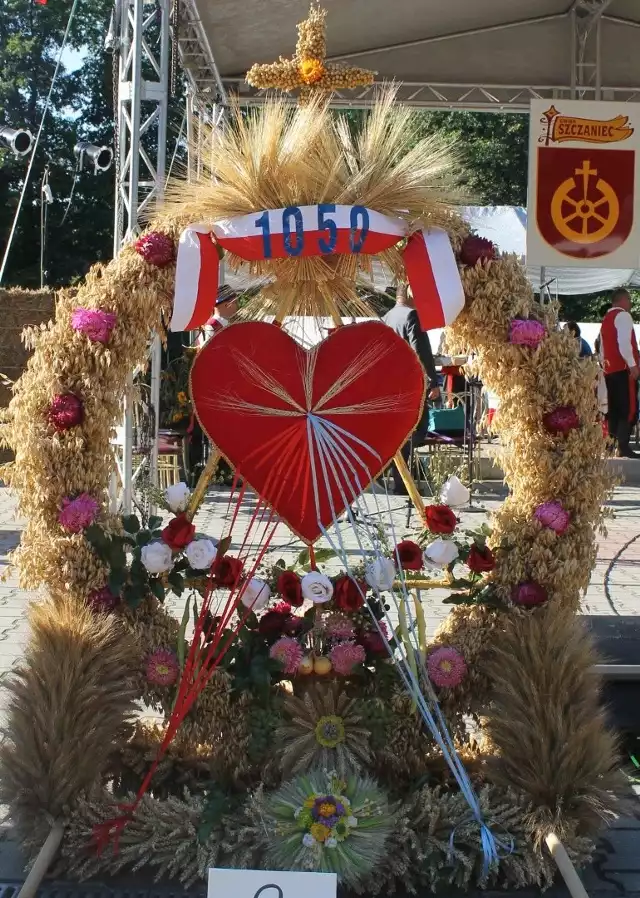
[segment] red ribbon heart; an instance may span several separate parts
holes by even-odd
[[[283,330],[262,322],[247,322],[228,326],[213,337],[198,354],[191,373],[191,388],[195,410],[204,431],[241,476],[307,544],[313,543],[385,467],[418,424],[423,410],[425,383],[424,371],[414,351],[392,330],[378,321],[343,326],[311,350],[305,350]]]

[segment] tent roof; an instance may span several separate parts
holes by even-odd
[[[379,80],[395,79],[405,83],[401,97],[418,105],[525,109],[531,96],[569,97],[576,82],[572,73],[582,72],[585,98],[593,98],[600,83],[604,99],[631,99],[640,98],[640,55],[637,51],[640,23],[640,4],[632,0],[460,0],[322,0],[328,11],[328,45],[330,58],[377,70]],[[268,62],[293,53],[296,37],[296,24],[307,16],[309,0],[185,0],[185,27],[181,41],[183,61],[199,91],[217,92],[220,87],[239,92],[249,102],[253,94],[244,82],[244,74],[254,62]],[[343,101],[365,106],[372,92],[345,92]],[[199,50],[190,39],[190,28],[198,33]],[[575,36],[576,54],[571,54]]]

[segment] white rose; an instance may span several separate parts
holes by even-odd
[[[305,833],[302,839],[302,843],[305,847],[310,848],[316,845],[316,841],[314,837],[309,833]]]
[[[451,541],[438,538],[429,544],[424,551],[423,559],[426,567],[444,568],[453,562],[458,556],[458,549],[455,543]]]
[[[320,604],[328,602],[332,597],[334,589],[333,584],[327,576],[317,571],[311,571],[302,578],[301,583],[302,594],[304,598],[310,600],[316,604]]]
[[[210,569],[217,555],[217,550],[215,545],[210,539],[199,539],[191,542],[187,547],[185,551],[185,555],[192,569],[201,571]]]
[[[257,578],[253,578],[246,583],[242,591],[241,602],[245,607],[250,608],[254,611],[262,610],[266,606],[269,601],[271,594],[270,588],[266,582]]]
[[[396,570],[395,565],[392,560],[385,558],[378,558],[365,568],[365,580],[369,586],[378,591],[387,591],[392,589],[394,581],[396,577]]]
[[[186,483],[181,482],[168,487],[165,492],[165,500],[171,511],[175,513],[179,513],[186,510],[190,497],[190,490]]]
[[[358,824],[358,820],[355,816],[351,816],[349,817],[348,817],[346,822],[349,827],[352,828],[356,828]]]
[[[466,506],[470,500],[470,491],[460,480],[457,476],[453,475],[444,483],[441,493],[441,502],[451,507],[459,507]]]
[[[332,849],[337,847],[338,843],[337,839],[334,837],[330,837],[326,839],[324,843],[326,848]]]
[[[172,551],[165,543],[158,541],[149,544],[143,547],[141,553],[141,560],[148,573],[154,575],[160,574],[169,571],[173,565]]]

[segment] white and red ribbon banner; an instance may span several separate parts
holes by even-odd
[[[203,326],[211,315],[218,289],[219,258],[216,244],[245,261],[253,262],[274,259],[340,254],[358,254],[375,255],[393,247],[407,235],[406,222],[358,205],[326,204],[263,211],[216,222],[212,226],[194,225],[181,235],[178,251],[174,307],[170,330],[192,330]],[[464,295],[455,257],[447,233],[439,228],[412,234],[404,253],[406,272],[422,327],[426,330],[452,323],[464,304]]]

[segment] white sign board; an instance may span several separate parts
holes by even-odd
[[[213,868],[209,870],[208,898],[336,898],[337,888],[337,874],[296,872],[224,869]]]
[[[639,268],[640,262],[640,104],[585,101],[535,100],[531,102],[529,153],[527,264],[537,266],[620,268]]]

